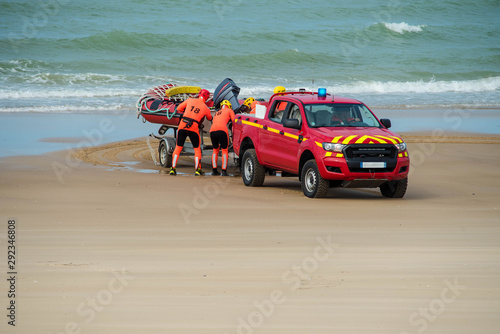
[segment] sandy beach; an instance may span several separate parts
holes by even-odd
[[[230,171],[235,177],[193,177],[192,159],[184,158],[175,177],[155,165],[146,141],[142,138],[78,150],[64,151],[36,156],[7,157],[0,159],[0,193],[2,270],[7,277],[8,220],[15,222],[16,238],[15,299],[6,296],[13,283],[3,278],[0,284],[3,319],[0,325],[1,333],[298,333],[498,333],[500,323],[500,135],[450,134],[438,137],[422,133],[402,134],[408,145],[412,160],[408,192],[402,200],[384,199],[376,189],[331,189],[327,199],[310,200],[303,195],[296,178],[267,177],[263,188],[245,188],[235,166]],[[15,327],[9,325],[9,303],[15,301]]]
[[[8,0],[0,4],[0,334],[500,334],[500,65],[500,1],[194,1]],[[295,118],[296,105],[301,109],[301,130],[282,131],[281,139],[266,136],[278,130],[258,122],[252,125],[268,129],[260,144],[291,151],[279,143],[287,137],[302,143],[313,130],[320,151],[323,139],[363,142],[374,138],[377,124],[370,111],[406,141],[411,161],[408,189],[403,199],[384,198],[378,189],[329,189],[327,198],[311,199],[304,195],[297,177],[266,176],[263,187],[246,187],[231,154],[228,177],[207,175],[195,178],[193,156],[180,156],[175,177],[158,165],[158,136],[173,136],[175,130],[161,127],[172,120],[180,102],[203,89],[210,91],[214,116],[223,100],[230,100],[234,113],[245,113],[240,105],[250,98],[268,105],[268,116],[286,105],[281,118]],[[323,110],[352,112],[339,132],[323,130]],[[358,167],[372,171],[384,161],[365,161]],[[203,170],[211,175],[210,151],[204,151]],[[362,138],[343,137],[351,130]],[[205,120],[204,132],[216,123]],[[372,147],[358,154],[376,154]],[[371,110],[348,104],[360,102]]]

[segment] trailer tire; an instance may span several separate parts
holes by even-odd
[[[167,168],[171,167],[172,165],[172,155],[169,154],[167,146],[164,140],[160,141],[158,152],[159,150],[159,162],[162,167]]]
[[[242,159],[241,170],[242,177],[243,181],[246,186],[257,187],[262,186],[264,182],[266,170],[259,162],[256,154],[255,149],[249,149],[245,151]]]
[[[326,197],[329,189],[329,182],[321,177],[316,161],[313,159],[306,161],[302,170],[301,177],[301,182],[302,188],[304,195],[310,198],[321,198]]]

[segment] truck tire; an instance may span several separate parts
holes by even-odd
[[[405,195],[407,188],[408,182],[408,178],[405,178],[400,180],[390,181],[384,183],[380,186],[380,190],[382,194],[384,197],[393,198],[401,198]]]
[[[160,141],[158,152],[159,150],[159,162],[162,167],[167,168],[171,167],[172,165],[172,155],[169,154],[167,146],[164,140]]]
[[[316,161],[313,159],[307,161],[304,165],[301,175],[301,180],[302,188],[304,195],[310,198],[321,198],[326,197],[329,189],[329,182],[323,179],[320,174]]]
[[[266,170],[259,162],[256,155],[255,149],[249,149],[245,151],[242,159],[241,170],[243,181],[246,186],[257,187],[262,186],[264,182]]]

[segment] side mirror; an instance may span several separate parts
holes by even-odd
[[[287,128],[291,128],[300,130],[301,127],[298,119],[284,119],[283,122],[283,126]]]
[[[380,119],[380,121],[384,127],[388,128],[387,129],[391,127],[391,123],[390,119]]]

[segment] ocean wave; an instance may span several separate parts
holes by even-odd
[[[405,22],[397,23],[387,23],[385,22],[381,24],[389,30],[395,32],[399,34],[402,34],[410,32],[414,33],[418,33],[423,31],[423,28],[428,27],[425,25],[409,25],[409,24]]]
[[[69,87],[64,88],[60,87],[61,88],[47,89],[40,89],[36,90],[32,89],[6,90],[0,90],[0,100],[16,100],[45,99],[54,98],[58,99],[71,98],[103,98],[110,97],[133,96],[140,96],[147,90],[120,88],[112,88],[96,87],[85,89],[77,89]]]
[[[7,61],[0,61],[0,73],[2,76],[13,75],[17,75],[25,73],[30,73],[34,72],[37,73],[41,71],[46,71],[53,68],[50,64],[44,61],[35,60],[31,59],[14,59]]]
[[[36,74],[19,78],[23,82],[29,84],[42,84],[59,85],[98,84],[127,83],[133,82],[133,80],[130,76],[124,75],[115,75],[91,73],[64,74],[52,73],[38,73]]]
[[[94,113],[98,113],[125,114],[128,110],[132,114],[136,110],[129,104],[111,104],[109,105],[94,106],[86,105],[61,105],[39,106],[17,107],[0,107],[0,113],[52,113],[65,114],[84,113],[89,114]]]
[[[392,93],[407,93],[426,94],[450,92],[466,93],[481,92],[491,92],[500,90],[500,77],[493,77],[481,79],[464,81],[436,81],[432,80],[428,81],[401,82],[391,81],[386,82],[374,81],[365,82],[363,81],[353,83],[341,84],[337,86],[331,86],[330,88],[339,93],[356,93],[354,94],[371,93],[385,94]]]
[[[181,47],[183,51],[188,50],[195,50],[201,47],[211,47],[210,43],[206,42],[206,44],[198,39],[194,40],[192,35],[181,33],[164,33],[152,32],[148,33],[136,32],[129,32],[122,30],[114,30],[110,31],[94,33],[86,36],[69,37],[65,36],[58,36],[58,38],[32,37],[23,39],[18,42],[25,52],[36,51],[43,49],[50,50],[50,52],[61,52],[65,54],[73,54],[77,56],[82,52],[96,51],[123,52],[129,53],[132,50],[147,52],[159,52],[164,53],[168,51],[173,47]],[[10,41],[5,38],[0,38],[0,42],[9,45]]]
[[[393,81],[358,81],[334,84],[327,82],[305,82],[293,81],[277,78],[273,81],[284,85],[290,92],[302,88],[315,91],[319,87],[325,87],[330,92],[347,96],[351,95],[374,94],[378,95],[389,94],[422,94],[445,93],[488,93],[500,90],[500,77],[491,77],[487,78],[464,81],[437,81],[433,80],[427,81],[422,80],[405,82]],[[274,85],[269,84],[251,85],[248,86],[240,85],[236,82],[240,87],[240,96],[252,96],[265,97],[271,95]]]
[[[120,86],[127,85],[135,85],[143,83],[153,83],[159,80],[166,80],[160,75],[155,76],[153,71],[141,74],[118,74],[96,73],[89,72],[85,73],[61,73],[61,68],[51,65],[46,62],[27,59],[20,59],[7,62],[0,62],[0,82],[7,86],[17,85],[51,86],[80,85],[86,87],[92,86],[111,85]]]
[[[260,79],[260,83],[253,80],[240,80],[233,78],[240,89],[240,96],[246,96],[269,97],[277,83],[285,86],[289,90],[297,90],[301,88],[316,90],[318,86],[325,87],[336,94],[403,94],[407,93],[418,94],[447,93],[447,92],[466,93],[494,92],[500,90],[500,76],[487,78],[463,81],[422,81],[424,80],[403,82],[395,81],[357,81],[334,84],[326,82],[300,81],[277,77],[270,77],[265,80]],[[106,87],[102,81],[103,85],[77,88],[69,86],[46,87],[35,89],[6,89],[0,90],[0,99],[6,100],[37,99],[43,99],[54,98],[58,99],[71,98],[97,98],[141,96],[152,85],[146,84],[142,86],[128,87]],[[199,85],[213,90],[219,82],[208,79],[191,84]],[[173,81],[179,84],[190,84],[186,82]],[[158,81],[158,85],[165,81]]]

